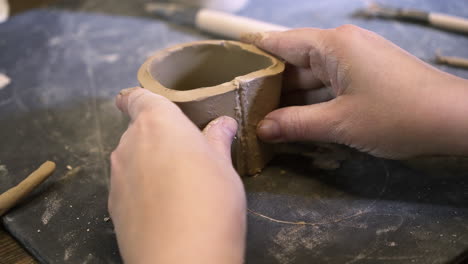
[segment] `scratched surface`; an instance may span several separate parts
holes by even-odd
[[[106,208],[109,171],[108,157],[128,122],[113,106],[113,96],[122,88],[136,85],[136,71],[146,57],[156,50],[178,43],[208,38],[202,34],[155,20],[71,12],[76,11],[95,11],[138,16],[144,15],[142,8],[124,1],[83,1],[66,9],[33,11],[13,18],[0,26],[0,73],[8,76],[12,83],[0,89],[0,192],[15,184],[46,159],[55,160],[59,166],[52,179],[35,192],[29,201],[3,218],[4,225],[43,263],[121,263],[111,222],[105,220],[108,216]],[[260,175],[245,180],[249,203],[249,225],[247,257],[249,263],[449,263],[468,248],[468,199],[467,166],[465,161],[456,159],[420,161],[405,163],[378,159],[345,149],[347,158],[336,171],[317,170],[306,151],[317,152],[314,146],[302,146],[304,154],[282,154]],[[422,59],[430,61],[436,48],[448,55],[468,57],[468,38],[418,25],[386,21],[367,21],[350,18],[349,12],[365,5],[363,1],[305,1],[299,6],[285,0],[254,1],[240,14],[292,27],[314,26],[319,27],[333,27],[345,23],[353,23],[378,32]],[[448,6],[435,1],[397,1],[403,5],[462,15],[467,13],[468,3],[457,1]],[[468,79],[468,71],[438,65],[438,68]]]

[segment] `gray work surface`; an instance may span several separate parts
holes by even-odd
[[[0,25],[0,72],[12,78],[11,84],[0,90],[0,191],[4,191],[18,182],[45,160],[50,159],[59,164],[55,174],[26,201],[3,218],[4,225],[42,263],[121,263],[111,221],[105,221],[109,176],[109,157],[128,121],[113,106],[113,97],[120,89],[137,85],[136,72],[147,56],[157,50],[178,43],[211,38],[199,32],[152,19],[74,12],[80,10],[126,15],[143,15],[143,7],[134,8],[143,1],[97,1],[82,1],[80,5],[65,4],[54,10],[38,10],[19,15]],[[248,195],[248,214],[247,263],[452,263],[468,249],[468,186],[466,161],[457,159],[432,159],[410,162],[401,162],[379,159],[347,149],[295,145],[295,149],[302,148],[304,153],[279,155],[259,176],[244,179]],[[365,1],[313,1],[255,0],[239,14],[291,27],[334,27],[348,22],[378,32],[423,60],[433,60],[435,50],[440,49],[443,54],[468,57],[468,38],[421,25],[379,20],[368,21],[349,17],[352,11],[365,5]],[[386,1],[391,4],[467,16],[468,1]],[[338,170],[317,170],[309,153],[337,152],[346,157]],[[438,65],[442,70],[467,78],[468,71]],[[70,174],[67,165],[75,169]]]

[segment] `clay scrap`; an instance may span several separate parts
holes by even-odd
[[[261,171],[274,154],[271,146],[259,141],[256,135],[256,127],[259,121],[267,114],[278,107],[279,103],[284,63],[271,55],[251,45],[233,41],[215,40],[188,43],[174,46],[158,52],[144,63],[139,70],[138,77],[141,86],[165,97],[177,104],[188,117],[201,129],[214,119],[220,116],[227,115],[237,120],[239,127],[236,140],[233,145],[233,163],[240,175],[254,175]]]

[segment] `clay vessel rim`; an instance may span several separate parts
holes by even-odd
[[[151,90],[156,91],[160,94],[175,102],[187,102],[195,100],[197,101],[212,96],[224,94],[232,91],[238,89],[239,84],[250,81],[259,77],[274,75],[284,70],[284,63],[272,55],[269,54],[252,45],[236,41],[224,40],[205,40],[181,44],[161,50],[147,59],[138,71],[138,79],[142,87]],[[150,66],[151,68],[153,62],[157,60],[160,61],[174,53],[189,47],[201,46],[202,45],[218,45],[227,46],[232,45],[240,48],[245,51],[259,55],[267,58],[270,62],[269,66],[265,68],[250,72],[246,74],[236,77],[232,80],[212,86],[195,88],[190,90],[177,90],[168,88],[163,85],[151,75]]]

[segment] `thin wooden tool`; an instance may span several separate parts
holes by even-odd
[[[55,163],[51,161],[45,161],[39,168],[33,172],[25,179],[17,185],[4,193],[0,195],[0,216],[1,216],[14,206],[23,198],[30,193],[33,189],[44,181],[52,174],[56,167]]]
[[[359,10],[354,13],[354,16],[367,18],[371,18],[376,17],[388,19],[397,19],[413,21],[427,24],[436,27],[448,30],[455,31],[467,34],[468,32],[468,19],[466,18],[453,16],[439,13],[422,11],[423,10],[410,9],[396,8],[385,6],[372,2],[367,8]]]
[[[440,64],[444,64],[452,66],[464,68],[468,68],[468,59],[466,58],[457,57],[451,56],[443,56],[437,52],[436,55],[436,63]]]

